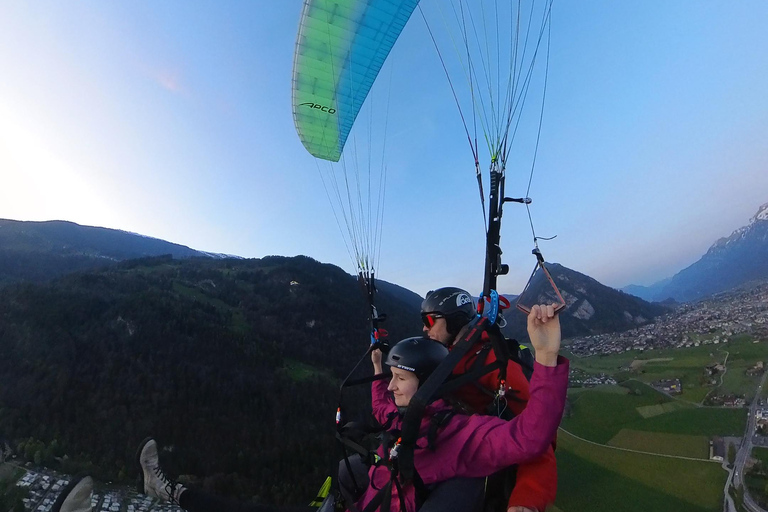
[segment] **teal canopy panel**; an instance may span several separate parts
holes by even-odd
[[[394,44],[417,5],[419,0],[305,0],[300,23],[294,58],[292,92],[294,122],[301,141],[309,152],[316,157],[332,161],[338,161],[355,120],[375,80]]]

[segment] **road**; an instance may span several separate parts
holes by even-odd
[[[731,504],[728,503],[728,489],[732,480],[735,488],[743,484],[743,477],[744,467],[751,454],[753,443],[753,437],[756,432],[756,422],[755,415],[758,405],[758,399],[761,394],[762,388],[765,384],[768,377],[768,371],[765,371],[756,391],[755,396],[749,409],[747,425],[741,445],[736,455],[733,472],[730,474],[725,486],[726,499],[724,505],[724,511],[729,512]],[[745,486],[744,489],[744,502],[745,508],[751,512],[768,512],[763,509],[753,500]]]

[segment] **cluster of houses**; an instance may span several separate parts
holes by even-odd
[[[59,495],[70,481],[71,477],[46,470],[28,471],[17,481],[16,486],[28,489],[28,495],[23,500],[27,512],[49,512]],[[148,496],[122,490],[114,489],[102,493],[94,492],[91,499],[91,508],[93,512],[179,512],[183,509],[168,503],[161,502]]]
[[[571,366],[569,374],[569,387],[575,388],[580,387],[592,387],[600,385],[616,385],[617,381],[611,376],[604,373],[590,374],[584,371]]]
[[[730,292],[719,294],[708,300],[682,305],[672,313],[659,318],[653,323],[627,331],[583,337],[572,338],[567,341],[569,350],[578,356],[584,357],[624,352],[632,350],[642,351],[675,348],[686,348],[704,345],[717,345],[728,341],[731,337],[741,334],[750,334],[758,340],[768,340],[768,285],[762,285],[749,290],[735,290]]]
[[[27,497],[23,499],[26,511],[46,512],[50,511],[58,495],[61,491],[69,482],[69,478],[52,474],[47,474],[30,471],[23,475],[16,485],[28,489],[28,493]]]
[[[662,391],[668,394],[682,394],[683,388],[681,381],[677,378],[673,379],[664,379],[653,382],[651,384],[652,387],[660,391]]]
[[[708,395],[704,401],[704,405],[713,406],[717,406],[739,408],[746,406],[746,398],[742,395],[737,395],[732,393],[722,394],[713,393]]]
[[[768,406],[765,399],[761,398],[758,401],[758,407],[755,412],[755,417],[757,434],[761,436],[768,436]]]
[[[759,361],[753,366],[746,370],[746,374],[749,376],[757,376],[762,375],[765,369],[764,367],[764,363],[763,361]]]

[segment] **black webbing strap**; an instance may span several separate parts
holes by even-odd
[[[426,407],[437,396],[438,392],[458,364],[469,350],[480,338],[482,334],[491,324],[486,317],[478,317],[469,324],[466,334],[456,343],[448,355],[419,388],[410,401],[403,418],[401,434],[402,439],[398,456],[399,472],[403,479],[408,482],[413,481],[415,472],[414,463],[414,450],[419,432],[421,421]]]
[[[397,490],[400,503],[400,512],[407,512],[405,502],[405,497],[402,488],[398,479],[398,458],[389,459],[390,450],[388,448],[399,435],[385,430],[383,443],[386,460],[381,458],[375,465],[388,467],[390,477],[385,485],[379,489],[370,502],[363,508],[362,512],[372,512],[378,508],[380,512],[390,512],[392,496],[392,489],[393,483]],[[350,512],[361,512],[356,506],[354,502],[354,497],[349,495],[343,486],[339,486],[346,502],[345,504]],[[419,489],[417,486],[417,498]]]
[[[495,370],[500,369],[502,364],[498,359],[492,363],[486,365],[484,364],[491,349],[491,344],[486,344],[479,352],[469,371],[454,376],[441,387],[437,392],[438,396],[443,397],[464,386],[470,384],[476,385],[481,391],[493,397],[493,393],[483,387],[477,382],[479,378]]]
[[[382,510],[389,512],[391,501],[391,490],[393,478],[397,477],[392,477],[376,494],[368,504],[363,508],[362,512],[372,512],[382,504]],[[340,486],[342,494],[344,498],[346,507],[349,512],[361,512],[355,504],[354,497],[348,494],[344,488]],[[383,502],[386,501],[386,508],[383,508]]]
[[[342,435],[337,432],[335,437],[340,443],[356,452],[364,458],[364,460],[369,460],[371,452],[367,449],[358,443]],[[348,456],[345,456],[344,459],[351,477],[354,481],[354,475],[352,474],[352,470],[349,463]]]
[[[360,378],[352,380],[347,379],[341,386],[343,388],[350,387],[362,384],[373,382],[380,380],[386,379],[391,377],[391,372],[385,372],[375,375]]]
[[[496,359],[501,364],[499,368],[499,379],[506,381],[506,374],[507,364],[512,358],[512,356],[506,341],[497,324],[495,324],[488,329],[488,333]]]
[[[427,448],[433,452],[435,449],[435,439],[436,439],[438,430],[443,426],[455,415],[455,411],[451,409],[447,409],[436,414],[430,419],[430,427],[427,436]],[[418,473],[414,474],[418,477]]]

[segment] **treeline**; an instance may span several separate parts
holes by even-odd
[[[264,503],[302,503],[312,496],[336,460],[333,438],[338,383],[365,351],[368,343],[367,309],[355,279],[338,268],[305,257],[252,260],[175,260],[160,257],[129,261],[108,269],[71,275],[45,285],[19,284],[0,289],[0,436],[11,439],[26,457],[70,471],[85,470],[104,480],[131,479],[136,475],[135,449],[144,437],[153,436],[168,450],[161,455],[172,472],[198,476],[204,485],[221,492],[254,497]],[[388,327],[394,339],[419,333],[418,312],[382,292],[379,310],[389,313]]]
[[[6,285],[17,282],[26,282],[41,283],[69,273],[113,265],[115,261],[84,255],[67,255],[63,256],[58,254],[38,252],[27,252],[21,253],[13,250],[1,249],[0,254],[0,286]]]

